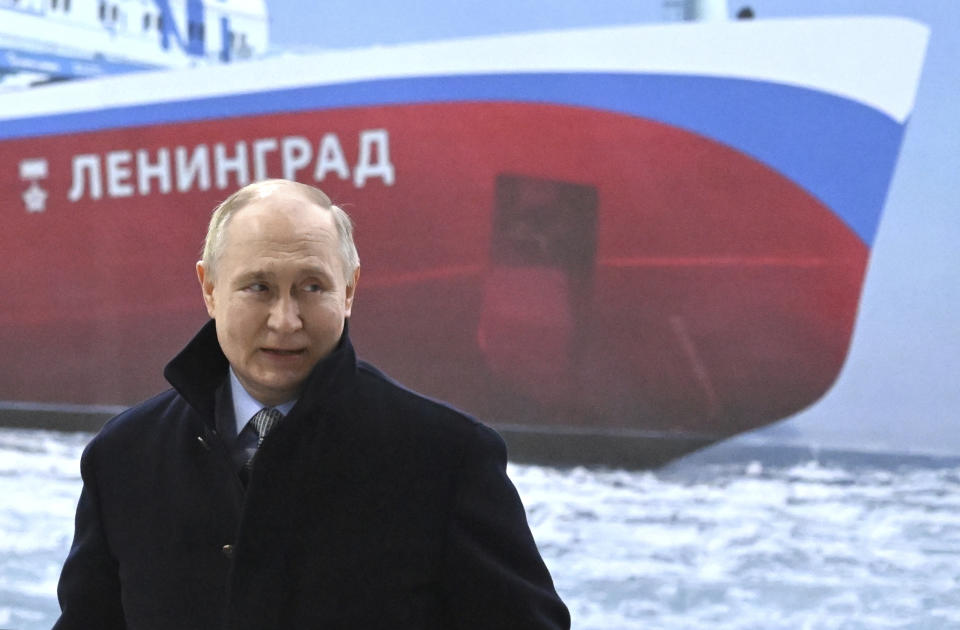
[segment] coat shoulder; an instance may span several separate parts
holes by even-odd
[[[391,424],[404,431],[431,434],[435,439],[462,442],[478,440],[497,450],[505,448],[501,437],[495,431],[467,413],[443,401],[435,399],[410,389],[393,379],[378,368],[363,361],[358,361],[358,383],[362,398],[376,406],[381,414],[389,416]]]
[[[102,450],[115,453],[117,449],[131,450],[136,449],[137,445],[157,445],[163,436],[168,435],[180,425],[183,418],[190,414],[190,408],[186,403],[173,389],[161,393],[130,408],[107,421],[91,441],[86,451]]]

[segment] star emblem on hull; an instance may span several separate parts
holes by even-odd
[[[48,196],[47,191],[42,188],[34,181],[28,189],[21,195],[25,205],[27,212],[32,213],[43,212],[46,208],[46,200]]]

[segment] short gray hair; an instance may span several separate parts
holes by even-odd
[[[358,253],[353,237],[353,224],[347,213],[333,203],[327,195],[318,188],[297,182],[280,179],[267,179],[250,184],[236,191],[215,208],[211,217],[204,243],[201,260],[208,273],[213,274],[215,263],[221,254],[225,232],[232,216],[259,197],[262,189],[272,187],[287,187],[298,191],[308,200],[321,208],[331,211],[337,233],[341,259],[347,286],[352,285],[355,272],[360,264]]]

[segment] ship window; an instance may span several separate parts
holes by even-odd
[[[198,39],[202,41],[203,40],[205,39],[205,26],[202,22],[197,24]]]
[[[55,10],[57,8],[58,0],[50,0],[50,6],[52,7],[50,8]]]
[[[105,2],[101,0],[99,4],[99,19],[103,22],[106,18],[106,4]]]
[[[151,16],[149,13],[145,13],[143,17],[143,30],[146,31],[150,29]]]
[[[63,7],[65,12],[69,12],[70,10],[70,4],[71,4],[70,0],[64,0]]]
[[[158,31],[163,31],[164,25],[164,16],[161,14],[157,16],[156,21]]]
[[[114,5],[111,10],[111,18],[113,21],[117,21],[119,16],[119,12],[118,7],[117,5]]]

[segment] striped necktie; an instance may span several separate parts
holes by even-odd
[[[257,447],[259,448],[268,434],[272,430],[282,417],[281,412],[273,408],[263,408],[253,416],[250,421],[253,425],[259,437]]]
[[[263,408],[253,416],[249,422],[254,428],[258,435],[257,450],[262,446],[264,440],[269,433],[283,417],[281,412],[272,408]],[[254,452],[244,465],[241,475],[245,483],[248,479],[250,471],[253,466],[257,451]]]

